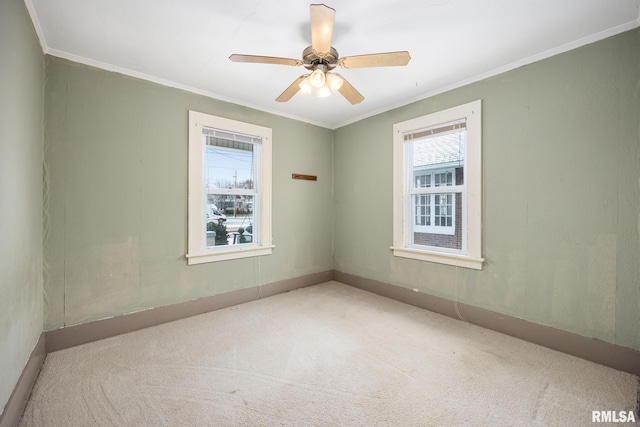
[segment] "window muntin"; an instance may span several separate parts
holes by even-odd
[[[189,224],[187,260],[189,264],[193,264],[271,254],[272,250],[271,239],[271,129],[202,113],[189,111],[189,177],[188,214]]]
[[[476,101],[468,104],[394,125],[393,169],[394,173],[394,242],[392,247],[394,255],[428,261],[438,262],[478,269],[482,269],[481,243],[481,101]]]

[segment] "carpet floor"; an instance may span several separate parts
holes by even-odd
[[[592,410],[637,411],[638,377],[332,281],[49,354],[48,354],[19,426],[498,426],[592,426]]]

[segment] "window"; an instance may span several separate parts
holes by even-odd
[[[395,124],[393,131],[393,254],[397,256],[482,270],[481,238],[481,100],[407,121]]]
[[[193,264],[272,254],[271,233],[271,129],[189,110],[189,138],[188,250],[187,259],[189,264]]]

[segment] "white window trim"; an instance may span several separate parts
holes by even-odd
[[[237,121],[190,110],[189,115],[188,148],[188,252],[186,256],[188,265],[266,255],[272,254],[272,238],[272,129],[252,124]],[[260,199],[256,216],[259,222],[257,245],[236,245],[207,249],[203,243],[203,236],[206,236],[206,225],[205,217],[206,207],[203,195],[204,153],[202,142],[202,127],[208,127],[261,137],[260,175],[258,192]]]
[[[481,207],[482,174],[481,149],[482,132],[481,127],[481,100],[473,102],[417,118],[394,124],[393,131],[393,245],[391,246],[394,256],[439,263],[480,270],[483,265],[481,234],[482,230]],[[406,172],[405,134],[464,118],[467,122],[467,143],[465,157],[465,178],[466,203],[463,203],[463,231],[467,231],[463,238],[463,250],[457,253],[451,253],[424,246],[417,247],[408,245],[408,233],[410,229],[407,225],[411,205]],[[450,187],[437,187],[449,190]]]

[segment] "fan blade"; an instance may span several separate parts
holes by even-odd
[[[228,58],[234,62],[260,63],[271,64],[286,65],[297,66],[302,65],[302,61],[294,59],[286,58],[275,57],[265,56],[247,55],[237,54],[233,54]]]
[[[302,75],[293,82],[276,100],[278,102],[286,102],[290,100],[300,89],[299,85],[308,75],[309,74]]]
[[[359,103],[363,101],[364,97],[342,76],[337,73],[333,73],[343,80],[342,86],[340,87],[339,91],[350,103],[354,105]]]
[[[340,59],[339,63],[342,67],[347,68],[381,67],[386,66],[403,66],[407,65],[411,58],[407,51],[401,51],[397,52],[393,52],[373,54],[345,57]]]
[[[313,4],[310,6],[311,16],[311,36],[312,42],[311,46],[315,53],[321,56],[330,52],[335,18],[335,10],[322,4]]]

